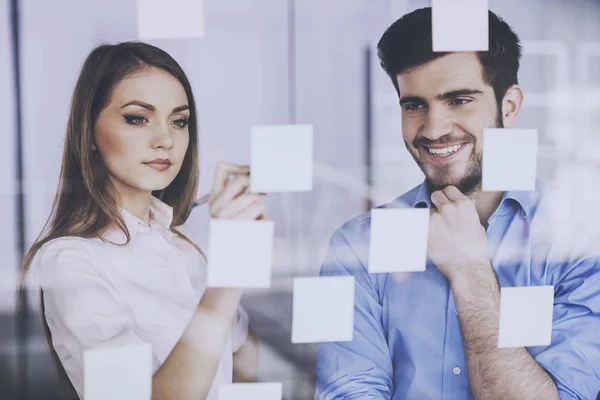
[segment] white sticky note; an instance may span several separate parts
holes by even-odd
[[[283,390],[282,383],[270,383],[244,383],[226,384],[220,387],[219,400],[282,400]]]
[[[84,367],[84,399],[89,400],[111,400],[118,399],[147,400],[151,399],[152,379],[152,349],[149,343],[123,346],[111,348],[101,348],[85,350],[83,355]]]
[[[501,288],[500,322],[498,348],[536,346],[546,346],[551,344],[554,292],[554,286],[532,286],[530,287],[511,287]]]
[[[282,192],[294,192],[311,191],[313,187],[313,127],[309,125],[274,125],[272,126],[256,126],[251,128],[251,191],[257,193]]]
[[[345,276],[341,277],[319,277],[295,278],[293,285],[293,296],[292,343],[310,343],[351,341],[353,337],[354,311],[355,280],[353,276]]]
[[[158,39],[174,39],[199,38],[204,36],[204,0],[136,0],[137,14],[137,25],[138,37],[141,40]]]
[[[479,51],[488,51],[489,25],[488,0],[432,0],[432,43],[434,52]]]
[[[483,141],[482,166],[482,191],[505,191],[509,190],[522,191],[531,191],[535,190],[537,155],[538,131],[534,129],[489,128],[484,130]]]
[[[370,234],[368,272],[373,273],[425,271],[426,265],[430,211],[426,208],[417,208],[393,209],[371,209],[371,227]]]
[[[272,254],[273,250],[274,228],[273,221],[258,221],[223,219],[211,219],[209,227],[207,282],[207,287],[234,287],[257,288],[268,288],[271,284]]]

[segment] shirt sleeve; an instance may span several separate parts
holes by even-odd
[[[248,334],[248,316],[246,311],[240,306],[239,306],[236,319],[232,327],[232,349],[233,353],[237,352],[246,341]]]
[[[555,383],[562,400],[570,399],[595,399],[600,389],[600,257],[588,257],[575,264],[565,265],[561,267],[570,269],[561,278],[556,280],[551,345],[543,348],[537,354],[535,348],[531,349],[536,361],[547,371]]]
[[[93,262],[93,258],[82,239],[76,238],[60,238],[46,244],[40,251],[37,267],[38,284],[42,290],[45,309],[45,317],[51,333],[53,346],[66,372],[79,396],[83,397],[83,350],[106,347],[115,347],[146,343],[136,334],[133,317],[117,292],[98,266]],[[153,372],[159,367],[158,360],[154,357]]]
[[[390,399],[393,391],[392,374],[392,363],[382,322],[384,312],[379,300],[377,284],[368,273],[363,262],[355,252],[357,246],[352,246],[345,235],[338,229],[331,238],[328,253],[321,269],[321,276],[347,276],[351,275],[355,277],[354,328],[353,340],[348,342],[332,342],[319,344],[317,354],[317,380],[315,400],[346,399]],[[365,245],[359,243],[369,243],[363,238],[357,241],[358,246]],[[355,226],[356,231],[348,233],[354,235],[360,228]]]

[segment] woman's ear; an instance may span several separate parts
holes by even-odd
[[[523,100],[523,93],[520,87],[516,84],[509,87],[506,92],[502,101],[502,113],[503,125],[505,128],[509,128],[513,127],[516,123],[517,117],[520,112],[522,106]]]

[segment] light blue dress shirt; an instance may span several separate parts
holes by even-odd
[[[368,249],[370,226],[370,213],[366,213],[347,222],[332,235],[328,254],[321,270],[321,276],[355,276],[354,332],[353,341],[319,344],[317,360],[317,387],[315,399],[449,399],[471,399],[465,356],[453,294],[445,277],[428,259],[425,272],[412,273],[406,281],[397,280],[390,274],[368,274]],[[526,348],[554,380],[562,399],[595,399],[600,387],[600,242],[592,243],[581,236],[567,243],[551,233],[556,226],[546,220],[542,201],[545,191],[539,181],[535,192],[505,192],[500,204],[488,221],[487,240],[490,259],[501,287],[554,285],[555,292],[552,339],[551,345]],[[422,184],[382,208],[405,207],[431,207],[426,185]]]

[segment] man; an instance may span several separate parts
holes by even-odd
[[[427,265],[426,270],[400,279],[391,274],[368,274],[369,212],[349,221],[334,233],[321,275],[353,275],[356,281],[353,341],[319,344],[316,399],[594,399],[600,388],[600,260],[597,251],[585,253],[552,242],[552,236],[535,226],[545,226],[541,203],[544,191],[541,185],[533,192],[481,192],[482,135],[485,127],[509,128],[514,126],[523,102],[523,94],[517,83],[520,54],[519,39],[509,26],[493,13],[489,13],[489,52],[433,53],[431,41],[431,8],[425,8],[406,15],[389,27],[377,46],[382,66],[390,77],[399,95],[402,117],[402,131],[407,148],[425,175],[425,182],[384,207],[428,207],[431,211]],[[497,348],[499,323],[500,287],[554,285],[555,294],[551,345],[527,348]]]

